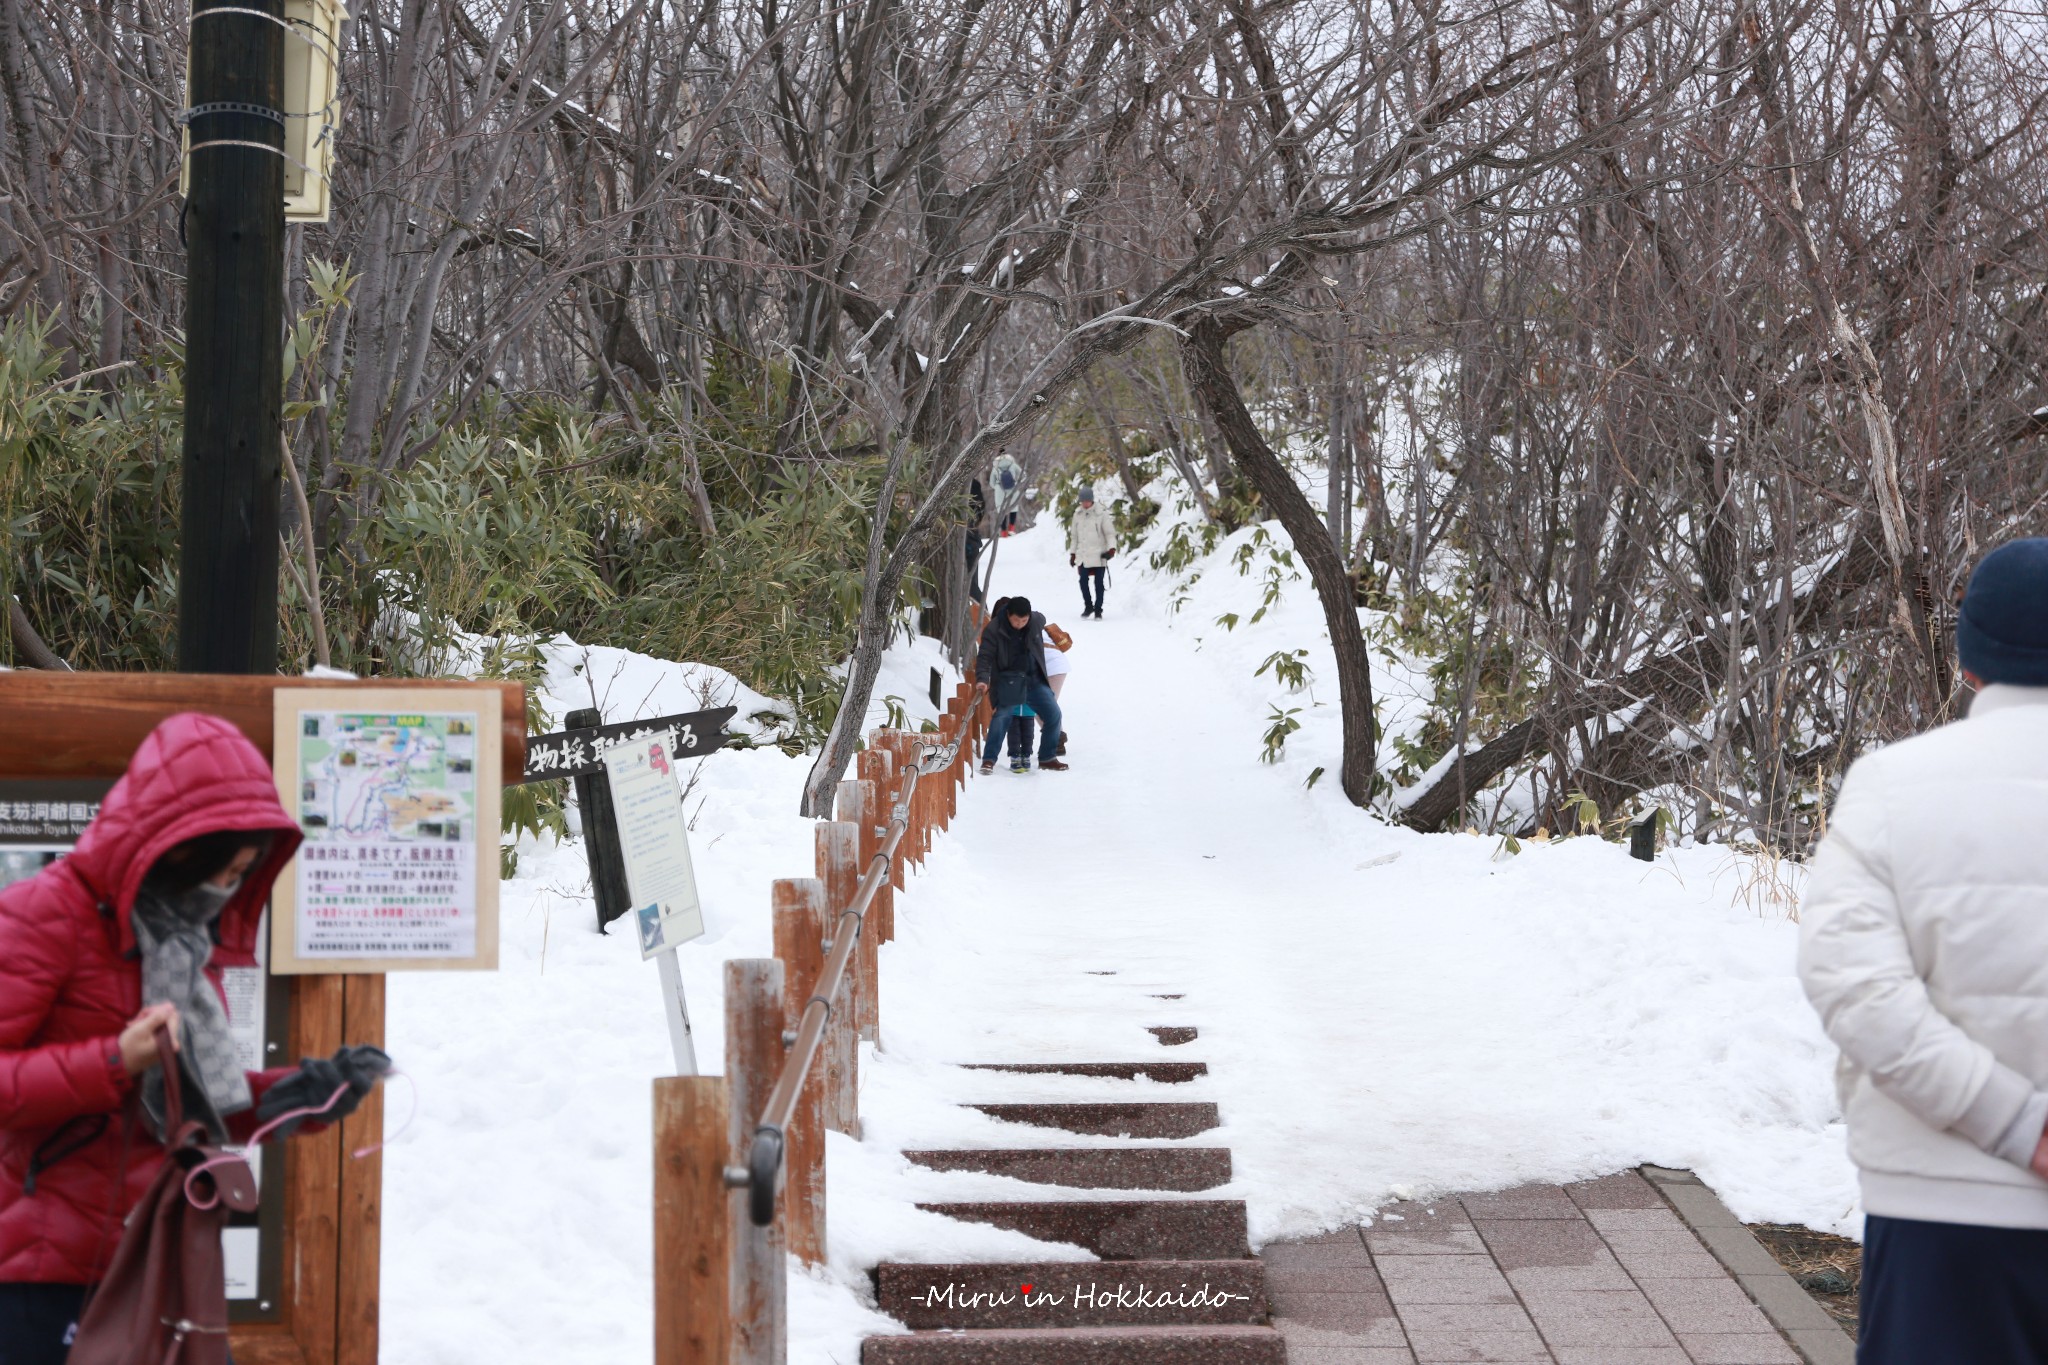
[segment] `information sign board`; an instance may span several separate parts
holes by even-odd
[[[658,961],[666,1016],[678,1075],[694,1075],[697,1071],[692,1032],[675,948],[705,932],[688,841],[687,822],[674,769],[672,732],[664,732],[607,750],[603,760],[629,897],[635,907],[632,916],[643,956]]]
[[[696,887],[679,784],[675,775],[670,736],[664,732],[636,743],[616,746],[606,752],[604,759],[630,894],[634,904],[633,917],[644,958],[649,958],[702,935],[705,930]]]
[[[489,684],[473,689],[384,687],[278,690],[275,699],[275,765],[281,798],[299,821],[305,840],[273,892],[272,970],[285,974],[371,972],[411,969],[496,969],[500,813],[499,691]]]

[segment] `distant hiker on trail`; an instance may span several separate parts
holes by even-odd
[[[1869,754],[1853,764],[1842,786],[1802,904],[1799,969],[1807,993],[1843,1055],[1836,1077],[1866,1215],[1858,1356],[1859,1365],[2031,1365],[2048,1360],[2048,836],[2048,538],[2009,542],[1984,557],[1970,580],[1955,626],[1961,668],[1980,687],[1966,718]]]
[[[162,1026],[170,1036],[185,1119],[201,1122],[217,1141],[247,1141],[264,1121],[304,1122],[291,1114],[318,1107],[325,1121],[351,1113],[390,1066],[375,1047],[349,1048],[294,1068],[245,1071],[220,982],[223,966],[255,967],[259,921],[272,884],[301,841],[301,830],[280,803],[270,763],[236,727],[211,715],[183,714],[167,718],[146,737],[73,850],[32,878],[0,890],[0,1361],[7,1365],[62,1365],[89,1288],[105,1277],[130,1210],[144,1198],[166,1156],[163,1131],[170,1104],[154,1032]]]
[[[1092,486],[1083,485],[1079,491],[1080,505],[1074,514],[1068,536],[1069,563],[1077,568],[1084,605],[1083,617],[1102,619],[1106,566],[1116,552],[1114,525],[1109,512],[1095,502]]]
[[[998,452],[991,473],[991,490],[994,500],[995,532],[998,537],[1006,537],[1013,533],[1017,516],[1017,509],[1023,497],[1025,472],[1021,464],[1006,452]]]
[[[1028,706],[1045,727],[1039,743],[1038,765],[1041,770],[1064,771],[1068,766],[1057,757],[1062,715],[1050,682],[1044,644],[1046,621],[1023,596],[1003,600],[982,633],[976,666],[976,696],[989,695],[994,712],[981,763],[981,773],[991,773],[1020,706]],[[1029,762],[1021,754],[1012,758],[1012,772],[1029,773]]]

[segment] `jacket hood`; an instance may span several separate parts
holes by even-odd
[[[223,909],[216,926],[216,965],[253,964],[261,909],[276,878],[301,842],[302,834],[281,803],[270,766],[259,751],[234,725],[214,716],[184,712],[165,719],[144,739],[66,862],[116,914],[120,952],[135,949],[131,917],[134,900],[146,873],[165,852],[187,839],[227,830],[261,832],[272,836],[267,856],[244,877],[238,893]]]

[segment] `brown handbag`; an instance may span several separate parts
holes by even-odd
[[[231,1211],[252,1211],[258,1204],[257,1184],[245,1158],[212,1145],[205,1124],[184,1119],[179,1064],[166,1027],[158,1025],[155,1039],[164,1079],[166,1158],[141,1200],[129,1214],[107,1273],[89,1297],[66,1365],[228,1365],[228,1323],[222,1232]]]

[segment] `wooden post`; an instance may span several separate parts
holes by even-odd
[[[911,863],[921,861],[918,792],[913,785],[910,771],[914,764],[914,751],[906,736],[899,732],[892,736],[893,753],[898,791],[907,796],[905,807],[907,823],[904,837],[899,846],[898,859],[900,875],[896,884],[899,890],[906,886]]]
[[[384,1086],[376,1086],[341,1126],[336,1365],[376,1365],[379,1349],[379,1300],[381,1233],[381,1150],[372,1150],[359,1159],[354,1154],[367,1148],[380,1148],[384,1138]],[[349,1044],[385,1045],[386,977],[378,973],[342,977],[343,1040]]]
[[[877,798],[876,825],[886,828],[893,817],[895,805],[900,789],[897,779],[894,756],[882,743],[883,732],[877,731],[871,738],[869,749],[862,754],[861,777],[875,782]],[[888,886],[899,889],[903,886],[902,861],[900,855],[891,861]]]
[[[283,1291],[287,1308],[287,1340],[306,1365],[334,1365],[338,1298],[338,1191],[341,1185],[342,1132],[332,1126],[323,1132],[295,1137],[285,1145],[287,1245],[292,1252],[283,1263]],[[293,979],[289,1056],[328,1056],[344,1042],[345,976],[311,975]],[[295,1354],[282,1342],[263,1340],[271,1334],[249,1329],[230,1335],[237,1360],[260,1359],[273,1347],[280,1348],[273,1359],[292,1360]]]
[[[801,1093],[786,1139],[783,1217],[789,1250],[809,1265],[822,1265],[825,1258],[825,1136],[828,1092],[832,1089],[830,1031],[826,1036],[827,1051],[814,1061]],[[824,967],[827,927],[825,886],[817,879],[784,879],[773,882],[771,893],[775,952],[784,965],[783,1031],[793,1036]]]
[[[859,827],[852,822],[826,821],[817,823],[815,838],[816,867],[824,888],[825,903],[834,924],[855,899],[861,877]],[[863,926],[853,962],[855,987],[846,1003],[845,1018],[835,1017],[834,1044],[845,1049],[850,1057],[858,1057],[855,1036],[874,1043],[878,1038],[879,1005],[877,928],[871,916]],[[857,1136],[859,1129],[853,1099],[857,1086],[850,1084],[844,1096],[845,1108],[837,1110],[849,1125],[840,1130]],[[842,1035],[836,1027],[842,1022],[848,1025]]]
[[[938,778],[932,777],[927,780],[921,777],[915,790],[916,836],[915,859],[921,869],[929,854],[935,829],[933,808],[938,786]],[[920,736],[906,733],[903,737],[905,760],[912,768],[920,767],[925,747]]]
[[[654,1171],[654,1365],[729,1365],[732,1204],[737,1197],[724,1183],[731,1126],[728,1087],[725,1077],[664,1077],[653,1081]]]
[[[614,809],[610,798],[608,774],[601,770],[572,778],[584,839],[599,932],[603,932],[609,923],[627,914],[632,907]],[[570,711],[563,722],[572,730],[603,725],[603,712],[595,707]]]
[[[972,688],[970,683],[963,682],[955,689],[954,712],[965,738],[957,755],[953,779],[956,788],[964,789],[976,757],[977,738]]]
[[[935,779],[939,785],[940,828],[949,828],[956,813],[958,755],[957,750],[953,759]],[[960,718],[950,710],[940,723],[940,735],[942,743],[949,746],[954,745],[961,732]]]
[[[773,1088],[783,1060],[783,963],[773,959],[732,959],[724,964],[726,1019],[725,1071],[729,1087],[729,1164],[745,1167],[756,1123]],[[787,1354],[785,1235],[781,1215],[767,1227],[755,1227],[747,1213],[745,1191],[739,1191],[728,1204],[732,1257],[729,1365],[785,1365]]]
[[[929,853],[935,827],[933,807],[938,785],[936,777],[926,778],[921,776],[915,787],[913,801],[915,840],[915,859],[921,869]],[[924,746],[920,736],[905,734],[903,741],[907,765],[921,769]]]
[[[837,819],[857,825],[859,833],[858,854],[858,876],[865,877],[880,847],[882,820],[877,784],[869,780],[841,782],[838,797]],[[885,882],[878,890],[869,910],[870,928],[877,948],[894,938],[893,893]]]

